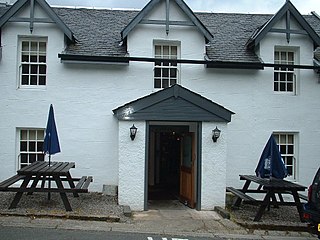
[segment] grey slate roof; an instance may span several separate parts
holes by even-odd
[[[121,57],[126,55],[126,44],[121,45],[121,32],[140,11],[99,9],[52,8],[56,13],[71,30],[78,42],[75,44],[68,46],[64,53],[72,55],[107,56],[117,56]],[[206,46],[207,52],[207,56],[213,61],[258,63],[261,61],[252,50],[247,49],[246,44],[255,31],[262,26],[274,15],[249,14],[201,13],[194,13],[213,35],[214,39],[210,46]],[[316,17],[312,15],[304,16],[307,21],[315,30],[320,37],[320,20]],[[0,7],[0,16],[4,13],[4,9]]]

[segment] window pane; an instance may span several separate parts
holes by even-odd
[[[39,62],[44,63],[46,62],[46,56],[39,56]]]
[[[169,69],[168,68],[164,68],[162,74],[163,77],[169,77]]]
[[[176,78],[177,76],[177,69],[170,69],[170,77],[172,78]]]
[[[37,157],[38,157],[38,161],[44,161],[44,154],[38,154]]]
[[[159,68],[155,68],[155,77],[161,77],[161,69]]]
[[[38,42],[31,42],[31,51],[35,52],[38,51]]]
[[[36,65],[31,65],[31,74],[37,74],[38,72],[38,66]]]
[[[22,55],[22,62],[29,62],[29,55]]]
[[[162,55],[161,52],[161,46],[156,45],[155,48],[155,55],[158,56]]]
[[[30,55],[30,62],[37,63],[38,61],[38,59],[36,55],[32,55],[31,57]]]
[[[37,76],[30,76],[30,85],[37,85]]]
[[[288,60],[289,62],[293,62],[294,60],[294,53],[292,52],[288,52]]]
[[[34,142],[29,142],[29,152],[35,152],[36,150],[36,143]]]
[[[22,74],[29,74],[29,65],[27,64],[23,64],[22,67]]]
[[[22,51],[29,51],[29,42],[27,42],[23,41],[22,44]]]
[[[36,161],[36,158],[37,154],[29,154],[29,163],[32,163]]]
[[[37,142],[37,147],[36,151],[38,152],[42,152],[43,150],[43,142]]]
[[[169,46],[163,46],[163,54],[165,58],[168,58],[169,54]]]
[[[162,80],[162,87],[165,88],[169,87],[169,79],[166,78]]]
[[[172,86],[172,85],[176,84],[176,79],[170,79],[170,86]]]
[[[155,82],[154,86],[155,85],[154,87],[157,88],[161,88],[161,79],[155,79],[154,83]]]
[[[20,136],[21,140],[27,140],[27,131],[25,130],[21,130],[20,132]]]
[[[274,55],[275,61],[278,61],[279,59],[279,52],[277,50]]]
[[[29,130],[29,140],[36,140],[36,130]]]
[[[286,84],[284,83],[280,83],[280,91],[286,91]]]
[[[39,65],[39,74],[46,74],[46,65]]]
[[[287,138],[289,144],[293,144],[294,142],[294,135],[289,134]]]
[[[282,154],[286,154],[287,153],[286,150],[286,146],[285,145],[281,145],[280,148],[280,153]]]
[[[177,46],[172,46],[171,49],[171,55],[174,57],[178,56],[177,55]]]
[[[29,76],[27,75],[23,75],[22,78],[22,83],[20,84],[25,85],[29,85]]]
[[[27,142],[23,141],[24,142],[20,142],[20,151],[27,151]]]
[[[39,42],[39,51],[43,53],[44,52],[46,52],[46,42]]]
[[[21,163],[28,163],[28,154],[22,154],[21,153],[20,158]]]
[[[46,85],[46,77],[44,76],[39,76],[39,85]]]

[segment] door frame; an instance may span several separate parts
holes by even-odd
[[[192,123],[196,123],[196,131],[195,136],[197,140],[196,143],[196,148],[195,150],[197,155],[196,168],[196,173],[195,186],[196,188],[194,193],[196,196],[196,202],[195,209],[199,211],[201,210],[201,186],[202,173],[201,175],[202,169],[202,122],[189,122]],[[145,146],[145,162],[144,191],[144,211],[148,211],[148,181],[149,175],[148,171],[149,163],[149,150],[150,144],[149,140],[150,134],[150,126],[155,125],[153,124],[149,124],[156,121],[146,121],[146,125]],[[187,122],[178,122],[176,123],[181,123],[181,125],[185,125],[182,123],[189,123]],[[173,122],[166,122],[168,123],[163,125],[167,125],[171,125],[169,124]]]

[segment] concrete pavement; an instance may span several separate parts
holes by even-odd
[[[84,216],[83,220],[68,219],[55,216],[29,217],[13,216],[0,216],[0,226],[13,226],[45,228],[70,229],[77,230],[110,231],[125,232],[144,233],[159,234],[168,236],[184,236],[219,237],[227,239],[316,239],[316,237],[306,232],[278,231],[246,229],[230,220],[222,218],[216,211],[198,211],[187,208],[181,209],[153,209],[143,212],[133,212],[130,220],[126,222],[108,222],[104,220],[97,221],[89,220]]]

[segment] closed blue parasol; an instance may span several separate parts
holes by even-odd
[[[50,166],[51,156],[52,155],[60,152],[60,147],[57,130],[56,127],[54,115],[53,105],[51,103],[50,107],[48,119],[47,123],[46,132],[44,140],[43,150],[44,154],[49,154],[49,164]]]
[[[49,154],[49,167],[51,164],[51,155],[55,154],[60,152],[60,146],[59,142],[58,135],[55,122],[53,105],[51,103],[50,107],[47,124],[45,137],[44,139],[43,150],[44,154]],[[49,191],[48,194],[48,200],[50,200],[51,196]],[[48,184],[49,184],[49,188],[51,187],[51,183],[50,178]]]
[[[281,157],[281,152],[280,154],[279,149],[275,140],[273,136],[271,135],[263,151],[261,156],[257,167],[255,171],[257,176],[259,177],[266,178],[275,178],[282,179],[286,177],[287,175],[287,170],[285,165]]]

